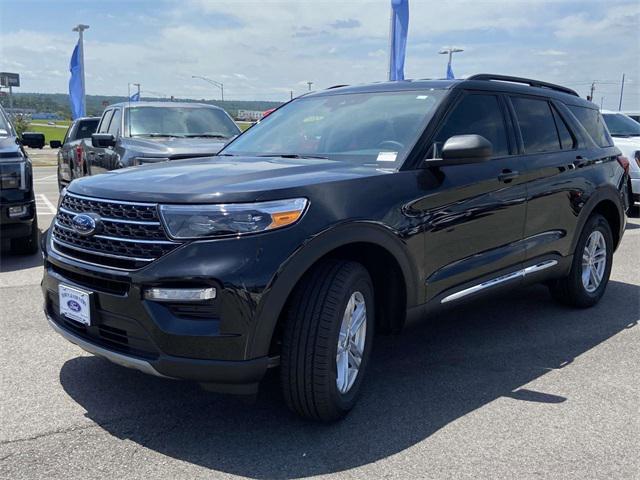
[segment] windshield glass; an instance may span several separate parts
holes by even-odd
[[[0,136],[8,136],[11,130],[8,124],[8,122],[4,115],[4,112],[0,112]]]
[[[341,94],[331,94],[298,99],[278,109],[246,132],[221,152],[222,155],[300,156],[323,157],[334,160],[393,168],[399,167],[411,149],[445,93],[441,90],[411,91]]]
[[[186,137],[206,137],[227,139],[240,133],[239,129],[226,113],[218,109],[202,107],[162,107],[141,106],[126,108],[125,130],[126,134],[131,136]]]
[[[623,114],[603,114],[605,122],[612,136],[640,136],[640,123],[637,122]]]

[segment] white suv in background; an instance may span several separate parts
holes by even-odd
[[[634,205],[631,213],[637,216],[640,212],[640,208],[638,205],[640,202],[640,124],[628,116],[620,112],[602,110],[602,114],[608,129],[614,140],[615,146],[619,148],[623,154],[629,159],[630,165],[629,171],[631,179],[633,199]]]

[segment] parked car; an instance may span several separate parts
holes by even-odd
[[[68,129],[62,142],[55,140],[50,142],[51,148],[59,148],[57,157],[58,165],[57,176],[59,189],[61,190],[69,184],[73,179],[86,175],[87,167],[84,161],[84,156],[85,140],[91,141],[91,136],[96,130],[101,117],[84,117],[74,120]]]
[[[633,208],[631,210],[633,215],[640,215],[640,124],[629,117],[619,112],[602,110],[602,115],[615,144],[630,161],[630,176],[632,199],[631,203]]]
[[[31,148],[43,149],[45,144],[45,134],[38,132],[24,132],[21,136],[21,143],[25,146]]]
[[[0,242],[3,248],[7,248],[16,253],[31,254],[37,251],[39,234],[33,185],[32,170],[32,164],[21,144],[11,120],[0,104]]]
[[[231,138],[242,133],[229,115],[221,108],[205,104],[168,102],[137,102],[116,104],[106,108],[100,120],[97,130],[92,136],[92,142],[83,141],[84,159],[87,167],[83,175],[93,175],[120,168],[186,158],[215,155]]]
[[[567,88],[533,80],[493,75],[476,75],[467,80],[405,81],[337,88],[308,94],[281,107],[226,146],[217,156],[140,167],[73,181],[62,196],[55,222],[44,242],[44,306],[50,326],[68,340],[115,363],[163,377],[194,380],[211,390],[253,395],[267,369],[279,366],[284,399],[292,410],[303,416],[328,421],[342,417],[354,406],[364,378],[376,332],[400,331],[407,318],[421,318],[440,308],[529,283],[545,282],[556,300],[581,309],[596,304],[605,292],[614,256],[626,226],[628,162],[612,142],[597,107]]]

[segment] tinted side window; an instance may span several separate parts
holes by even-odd
[[[121,110],[119,109],[115,109],[111,120],[108,132],[114,136],[114,137],[118,137],[120,131],[121,117]]]
[[[537,153],[553,151],[557,151],[561,148],[552,112],[548,101],[519,97],[512,97],[511,99],[516,115],[523,141],[525,153]]]
[[[113,110],[110,110],[105,112],[102,118],[99,128],[98,133],[107,133],[108,131],[111,118],[113,115]]]
[[[503,114],[497,97],[493,95],[480,95],[472,94],[466,96],[457,104],[440,129],[434,141],[438,143],[440,149],[451,136],[469,134],[481,135],[491,142],[493,146],[493,153],[494,157],[504,156],[509,154],[507,135]]]
[[[96,131],[96,128],[98,124],[98,120],[88,120],[86,121],[82,121],[78,126],[77,130],[75,134],[75,138],[78,139],[90,138],[92,134]]]
[[[602,117],[598,110],[585,107],[572,106],[568,106],[571,111],[580,122],[592,138],[596,144],[602,147],[612,146],[613,142],[606,128]]]
[[[567,125],[560,115],[553,106],[552,111],[560,139],[562,150],[569,150],[575,148],[575,139],[573,135],[570,131]]]

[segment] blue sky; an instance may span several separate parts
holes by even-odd
[[[389,12],[389,1],[293,1],[131,0],[125,1],[27,0],[17,1],[0,0],[0,71],[18,71],[22,78],[21,91],[65,92],[68,79],[68,61],[77,37],[70,29],[77,23],[89,24],[85,45],[88,94],[126,94],[128,82],[141,82],[143,94],[215,99],[220,93],[192,75],[204,75],[225,84],[225,98],[286,100],[291,89],[296,95],[306,90],[308,81],[314,81],[313,88],[382,80],[386,77]],[[598,104],[604,96],[604,108],[617,108],[621,73],[626,73],[624,108],[640,110],[640,2],[612,0],[584,1],[539,0],[445,1],[410,0],[410,28],[405,72],[408,78],[444,77],[446,58],[436,53],[444,46],[459,46],[466,50],[454,58],[454,71],[458,77],[484,72],[529,76],[570,86],[584,96],[593,80],[597,80],[595,100]]]

